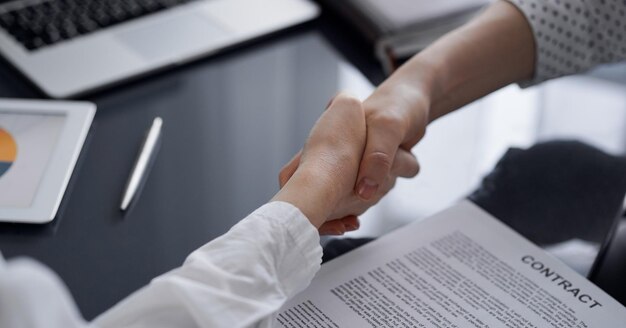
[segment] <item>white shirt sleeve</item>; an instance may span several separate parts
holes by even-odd
[[[535,77],[530,81],[525,81],[521,86],[527,86],[539,83],[546,80],[581,72],[604,63],[611,63],[626,60],[626,1],[622,0],[507,0],[519,8],[528,20],[534,35],[536,46],[536,58]]]
[[[102,328],[113,327],[141,328],[178,327],[270,327],[273,315],[286,300],[306,287],[320,267],[322,253],[317,231],[297,208],[287,203],[273,202],[260,208],[232,228],[229,232],[193,252],[182,266],[153,280],[149,285],[136,292],[97,318],[91,323],[84,322],[80,316],[66,289],[55,275],[44,267],[29,260],[18,260],[3,264],[0,257],[0,327],[26,327],[67,328],[93,326]]]

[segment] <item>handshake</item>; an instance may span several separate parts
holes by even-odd
[[[302,211],[321,234],[332,235],[340,235],[346,232],[358,229],[359,223],[357,217],[379,201],[394,185],[397,177],[413,177],[419,172],[419,164],[409,149],[423,136],[426,119],[422,120],[422,132],[410,133],[410,121],[395,113],[393,108],[369,107],[357,99],[344,94],[339,94],[330,103],[313,128],[303,148],[280,172],[279,179],[281,189],[272,200],[291,203]]]

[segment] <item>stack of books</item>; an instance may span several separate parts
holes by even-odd
[[[366,38],[372,42],[376,56],[381,62],[386,73],[390,73],[404,61],[423,49],[443,35],[465,23],[478,13],[482,8],[491,2],[490,0],[320,0],[352,23]]]

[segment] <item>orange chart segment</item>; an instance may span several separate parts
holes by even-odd
[[[0,128],[0,177],[6,172],[16,159],[17,153],[17,145],[15,141],[11,135],[4,129]]]
[[[4,129],[0,128],[0,161],[5,162],[14,162],[17,154],[17,146],[12,136]]]

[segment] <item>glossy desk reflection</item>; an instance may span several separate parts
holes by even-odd
[[[362,70],[370,57],[369,48],[360,53],[356,38],[334,25],[321,24],[314,29],[306,27],[231,52],[112,89],[89,99],[98,105],[98,112],[64,199],[57,219],[48,226],[21,226],[0,224],[0,249],[7,258],[23,255],[33,257],[52,268],[66,282],[85,317],[91,319],[156,276],[180,265],[189,252],[225,232],[240,219],[271,198],[278,188],[277,172],[302,145],[310,129],[331,97],[339,90],[348,90],[362,97],[372,90],[371,84],[339,56],[326,40],[330,40]],[[624,149],[623,133],[615,133],[623,125],[622,96],[626,81],[605,91],[615,90],[614,103],[605,118],[614,122],[610,129],[590,131],[574,128],[589,121],[564,121],[560,118],[589,112],[587,106],[565,106],[548,96],[582,89],[580,83],[570,86],[568,80],[542,88],[519,91],[513,86],[431,125],[426,137],[415,149],[423,169],[416,179],[400,181],[390,196],[362,218],[364,228],[358,234],[373,236],[410,221],[425,217],[452,204],[470,193],[509,146],[527,147],[535,142],[564,137],[585,140],[607,151],[620,152]],[[164,118],[161,148],[142,192],[130,212],[123,214],[118,208],[126,181],[145,131],[156,115]],[[0,95],[4,97],[38,97],[33,88],[2,63],[0,67]],[[593,97],[607,98],[604,93]]]
[[[277,177],[279,170],[302,145],[309,131],[329,100],[339,89],[350,88],[342,74],[342,60],[318,34],[306,31],[234,52],[230,55],[207,60],[117,89],[92,99],[99,106],[91,133],[57,219],[49,227],[0,226],[0,248],[6,258],[22,255],[33,257],[55,270],[69,287],[84,316],[90,319],[148,282],[153,277],[180,265],[189,252],[225,232],[239,220],[271,198],[278,188]],[[126,181],[145,131],[156,115],[164,119],[161,148],[145,186],[133,209],[127,213],[119,212],[119,204]],[[10,97],[31,96],[8,89]],[[367,84],[364,78],[356,83]]]

